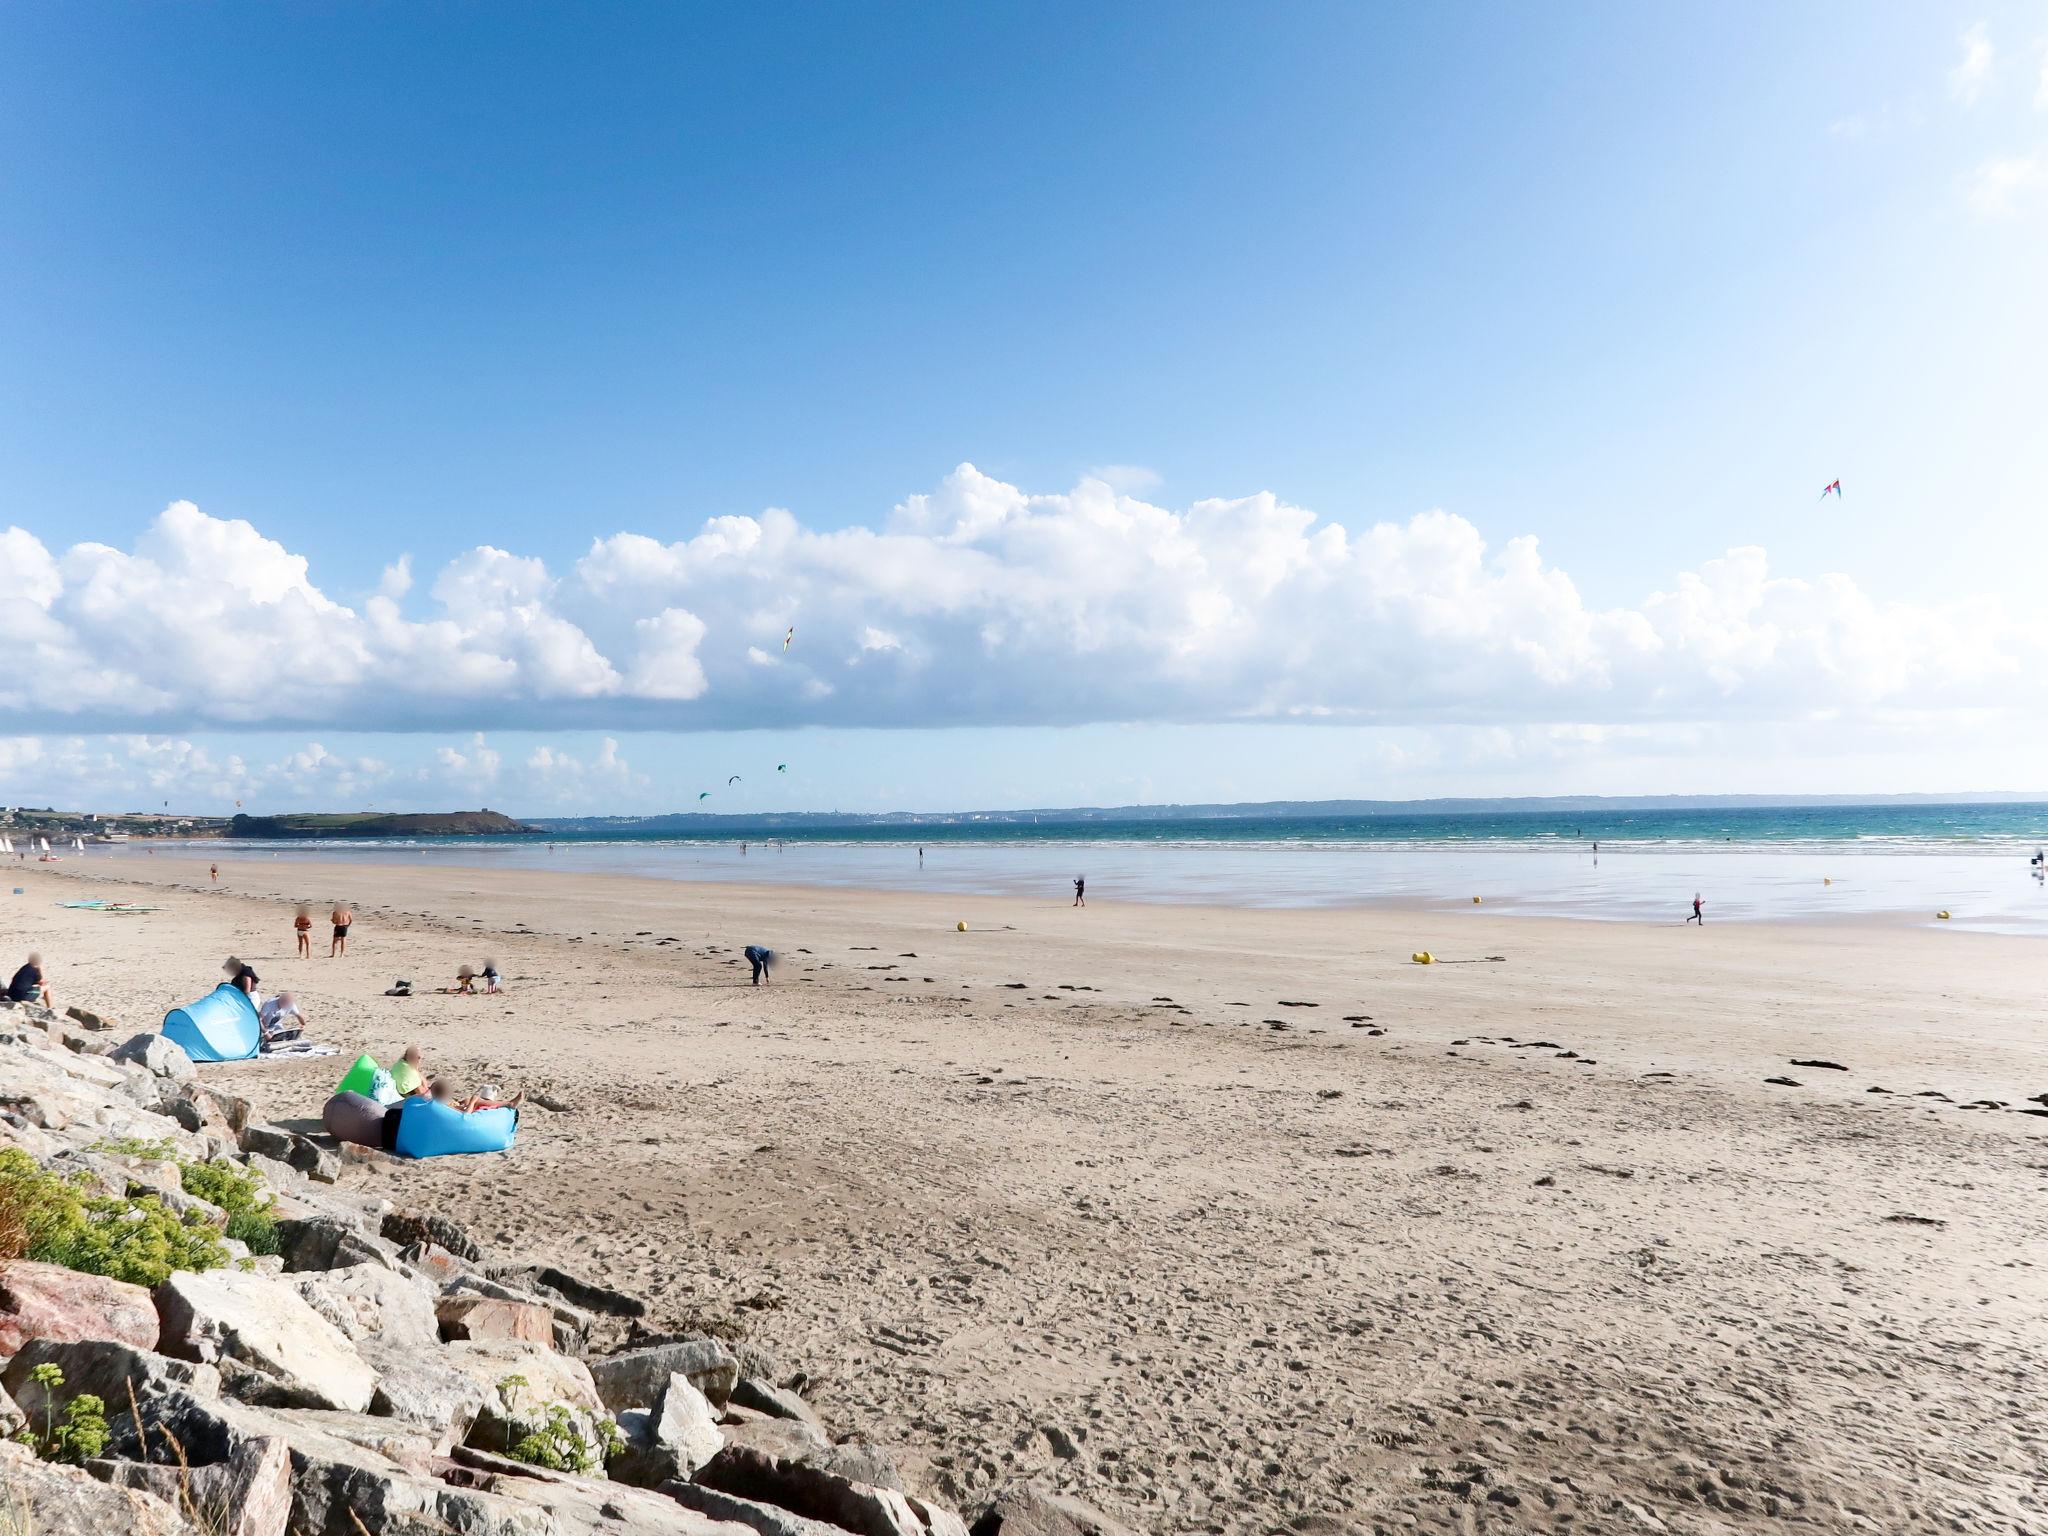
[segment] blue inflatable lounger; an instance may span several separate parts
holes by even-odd
[[[225,982],[203,998],[166,1013],[161,1030],[164,1037],[179,1045],[195,1063],[250,1059],[258,1055],[261,1033],[257,1009],[246,993]]]
[[[506,1151],[513,1145],[519,1112],[510,1106],[467,1113],[423,1096],[405,1098],[398,1111],[400,1118],[392,1150],[404,1157],[423,1158],[450,1154]]]

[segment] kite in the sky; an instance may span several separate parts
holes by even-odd
[[[794,632],[793,625],[787,629],[785,636],[784,643],[785,652],[789,649],[793,641]]]
[[[1821,500],[1825,498],[1831,491],[1840,500],[1842,493],[1841,482],[1838,478],[1825,487],[1821,493]]]
[[[728,785],[737,783],[741,781],[741,776],[737,775],[729,776]]]
[[[777,773],[786,773],[788,765],[784,763],[777,765]]]
[[[698,798],[701,803],[701,800],[710,796],[710,792],[701,792]]]

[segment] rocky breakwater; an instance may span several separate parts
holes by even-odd
[[[386,1157],[253,1121],[247,1103],[207,1083],[176,1045],[152,1033],[129,1037],[99,1016],[20,1005],[0,1008],[0,1431],[0,1511],[39,1536],[158,1532],[171,1536],[568,1536],[582,1532],[739,1536],[969,1536],[962,1516],[917,1496],[880,1449],[829,1431],[774,1360],[746,1342],[648,1336],[641,1301],[542,1264],[489,1254],[452,1221],[403,1208],[363,1187],[353,1165]],[[1064,1536],[1117,1529],[1094,1511],[1027,1487],[1009,1491],[973,1520],[975,1536]]]

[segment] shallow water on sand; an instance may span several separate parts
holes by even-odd
[[[1091,899],[1255,907],[1422,906],[1615,921],[1684,921],[1697,891],[1709,922],[1885,917],[1984,931],[2048,936],[2048,891],[2018,848],[1868,851],[1853,844],[1686,846],[1625,844],[1601,849],[1512,843],[1390,845],[1163,843],[1080,839],[1029,843],[927,844],[921,861],[916,843],[741,842],[659,841],[352,843],[202,843],[93,849],[88,860],[208,860],[216,856],[378,863],[433,859],[455,865],[712,881],[741,881],[1071,899],[1074,877],[1086,876]]]

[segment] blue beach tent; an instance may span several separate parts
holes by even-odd
[[[403,1157],[420,1158],[459,1153],[499,1152],[510,1149],[517,1127],[518,1110],[508,1107],[466,1113],[422,1095],[403,1100],[393,1150]]]
[[[212,1062],[253,1058],[258,1054],[261,1034],[257,1009],[246,993],[225,982],[203,998],[167,1013],[160,1032],[181,1047],[194,1062]]]

